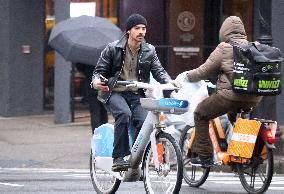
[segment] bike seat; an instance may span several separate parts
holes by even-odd
[[[188,111],[188,101],[184,100],[180,100],[168,98],[157,99],[147,98],[140,98],[141,106],[147,110],[151,111],[155,111],[173,114],[182,114]]]

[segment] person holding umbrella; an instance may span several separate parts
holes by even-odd
[[[130,80],[144,82],[150,82],[150,72],[157,81],[161,83],[167,83],[172,81],[169,75],[161,65],[156,53],[154,46],[145,42],[145,38],[147,23],[146,19],[142,16],[138,14],[133,14],[128,17],[126,25],[126,32],[120,39],[109,44],[102,52],[94,71],[92,79],[92,84],[95,89],[98,89],[98,99],[105,104],[106,108],[111,112],[115,120],[114,130],[114,137],[113,162],[112,171],[126,171],[130,166],[129,162],[123,159],[125,156],[130,154],[128,134],[128,128],[131,121],[135,131],[135,140],[147,115],[147,111],[142,108],[140,102],[140,98],[145,96],[144,91],[139,89],[127,88],[124,86],[115,85],[117,80]],[[101,78],[107,78],[104,80]]]
[[[108,115],[106,110],[103,104],[97,98],[98,92],[97,90],[93,90],[90,86],[90,82],[92,81],[92,77],[95,66],[82,63],[75,63],[76,67],[78,71],[84,74],[85,78],[83,85],[85,92],[85,99],[89,106],[90,117],[92,132],[92,134],[94,134],[94,130],[99,127],[99,126],[108,122]]]

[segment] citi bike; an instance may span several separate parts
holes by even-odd
[[[273,168],[274,164],[273,159],[273,153],[276,129],[277,125],[275,121],[259,119],[250,119],[249,115],[251,110],[241,110],[238,114],[236,122],[233,129],[233,134],[228,146],[225,139],[224,131],[218,117],[210,121],[209,128],[209,132],[214,151],[214,161],[215,165],[227,165],[231,167],[232,171],[238,175],[242,185],[248,193],[262,193],[267,190],[271,182],[273,174]],[[205,182],[210,172],[210,168],[204,168],[200,166],[192,165],[190,161],[192,157],[192,145],[194,141],[195,133],[194,127],[186,126],[180,138],[180,145],[183,153],[184,167],[184,179],[189,186],[194,187],[199,187]]]
[[[141,168],[141,163],[142,161],[143,180],[146,193],[178,193],[181,187],[183,175],[182,155],[178,144],[172,136],[167,131],[165,120],[165,114],[184,114],[188,109],[188,102],[184,100],[179,100],[168,98],[155,99],[151,98],[141,98],[140,100],[142,107],[149,111],[141,129],[131,150],[131,154],[128,159],[132,167],[126,172],[113,172],[111,169],[113,160],[111,156],[107,157],[96,156],[96,150],[92,150],[90,157],[90,172],[93,186],[97,193],[114,193],[119,187],[121,181],[124,181],[128,171]],[[118,81],[117,84],[146,89],[154,94],[158,90],[173,90],[178,89],[171,84],[161,84],[157,86],[148,84],[147,83],[127,81]]]

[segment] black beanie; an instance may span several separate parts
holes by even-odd
[[[132,14],[132,15],[128,17],[126,27],[126,31],[130,30],[133,27],[140,24],[145,24],[143,25],[147,26],[147,22],[145,18],[141,15],[137,14]]]

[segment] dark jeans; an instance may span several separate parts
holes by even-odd
[[[147,111],[141,107],[140,100],[141,96],[132,92],[113,92],[110,98],[106,104],[107,109],[111,112],[115,120],[114,131],[114,147],[112,157],[115,158],[119,157],[123,157],[130,154],[128,132],[128,128],[131,121],[135,131],[135,140],[137,136],[147,115]]]
[[[209,120],[213,119],[217,117],[225,114],[230,111],[237,112],[241,108],[248,108],[255,107],[257,103],[251,102],[247,102],[231,101],[225,98],[218,94],[213,94],[201,102],[197,107],[194,113],[195,130],[196,130],[194,143],[193,147],[193,151],[197,153],[201,157],[213,157],[213,150],[212,145],[209,134]]]

